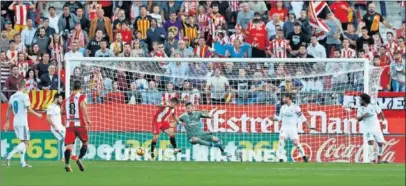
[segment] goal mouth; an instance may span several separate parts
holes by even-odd
[[[175,96],[182,103],[176,106],[176,116],[179,117],[185,110],[184,104],[191,101],[197,110],[207,110],[212,118],[200,120],[201,131],[209,132],[223,140],[226,151],[235,156],[231,159],[224,158],[217,148],[191,145],[181,124],[169,120],[170,125],[176,132],[178,147],[183,148],[182,153],[175,155],[169,142],[165,137],[157,146],[157,158],[162,161],[179,160],[190,161],[278,161],[275,150],[278,146],[278,140],[282,124],[273,120],[283,103],[283,94],[294,94],[293,102],[301,107],[303,114],[311,126],[316,128],[311,130],[300,121],[296,126],[302,144],[311,161],[320,162],[360,162],[367,161],[363,150],[364,142],[361,133],[362,128],[356,119],[355,107],[359,104],[359,100],[348,100],[346,94],[369,93],[373,99],[377,97],[381,68],[371,66],[366,59],[297,59],[251,58],[210,58],[206,59],[196,58],[71,58],[66,60],[66,95],[69,96],[72,91],[70,86],[72,81],[82,81],[82,94],[86,95],[89,108],[89,114],[93,124],[91,128],[90,141],[96,151],[88,159],[145,161],[150,158],[149,146],[151,141],[154,118],[160,104],[165,105]],[[296,149],[290,141],[286,145],[287,151],[284,160],[293,162],[301,160]],[[141,158],[135,151],[141,146],[147,151]],[[114,145],[121,148],[115,151]]]

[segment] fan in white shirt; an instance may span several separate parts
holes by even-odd
[[[369,148],[368,149],[369,160],[372,162],[376,162],[380,163],[380,159],[383,151],[383,146],[385,142],[378,118],[379,113],[383,127],[386,127],[387,121],[384,116],[383,112],[377,104],[371,104],[371,97],[367,94],[360,94],[360,101],[361,107],[357,111],[357,117],[359,122],[361,122],[361,128],[363,133],[363,137],[368,141]],[[374,152],[374,141],[376,141],[378,145],[378,152]],[[377,160],[375,160],[377,156]]]
[[[299,151],[300,156],[303,158],[304,162],[308,162],[308,158],[307,158],[303,148],[299,141],[299,137],[297,127],[298,122],[304,122],[309,129],[313,129],[307,121],[307,120],[302,113],[300,107],[292,102],[292,94],[284,94],[283,99],[284,104],[280,110],[280,116],[275,116],[274,120],[282,121],[282,126],[280,131],[279,142],[279,146],[277,152],[277,157],[279,158],[279,162],[283,162],[286,157],[286,152],[284,148],[285,146],[285,140],[286,138],[290,139],[295,146]]]

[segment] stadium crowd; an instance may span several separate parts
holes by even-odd
[[[17,88],[18,79],[27,79],[28,90],[64,90],[65,71],[70,70],[71,80],[80,80],[88,91],[90,102],[108,102],[158,104],[175,96],[196,103],[207,103],[230,102],[247,104],[252,103],[269,103],[276,102],[278,92],[323,92],[345,90],[362,90],[362,74],[348,75],[336,77],[327,77],[292,79],[286,77],[325,72],[332,74],[338,70],[356,68],[342,63],[327,65],[323,63],[209,63],[204,62],[188,63],[181,62],[161,63],[119,63],[122,70],[110,70],[104,67],[88,67],[81,65],[72,65],[72,69],[65,69],[64,60],[69,57],[102,57],[221,58],[366,58],[375,66],[385,66],[380,85],[382,91],[405,91],[405,36],[406,22],[399,28],[394,28],[386,18],[385,2],[381,1],[381,14],[376,11],[375,3],[338,1],[329,2],[329,9],[323,11],[321,15],[330,29],[329,32],[311,26],[307,13],[309,2],[257,1],[207,1],[67,1],[60,13],[50,2],[38,1],[1,1],[1,74],[2,100],[6,100]],[[380,23],[392,31],[380,33]],[[308,101],[320,101],[319,97],[305,96]],[[267,80],[265,79],[286,78],[283,80]],[[363,16],[359,12],[367,10]],[[385,43],[382,37],[386,37]]]

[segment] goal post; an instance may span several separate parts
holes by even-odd
[[[316,162],[368,162],[367,146],[362,136],[360,126],[356,119],[356,100],[345,100],[346,93],[357,94],[362,92],[370,94],[372,98],[377,98],[381,69],[371,66],[367,59],[315,59],[287,58],[283,59],[267,58],[102,58],[85,58],[70,58],[65,61],[66,87],[65,93],[67,98],[72,92],[71,81],[78,80],[82,82],[82,93],[86,95],[91,119],[89,151],[85,158],[95,160],[122,160],[141,161],[148,160],[150,156],[149,150],[152,137],[152,123],[158,104],[165,104],[170,97],[177,97],[182,102],[175,108],[178,117],[185,111],[184,102],[194,102],[196,110],[207,110],[213,118],[201,120],[201,129],[221,138],[226,151],[234,156],[229,159],[222,157],[217,148],[190,144],[185,133],[185,129],[178,123],[171,122],[171,126],[176,130],[176,142],[183,151],[175,156],[167,135],[161,133],[155,152],[159,161],[257,161],[270,162],[277,161],[276,153],[281,123],[270,119],[276,115],[281,105],[282,94],[289,93],[294,95],[294,102],[300,106],[306,119],[315,130],[310,130],[302,123],[297,123],[300,141],[311,161]],[[286,152],[283,158],[290,162],[299,161],[298,151],[290,141],[285,146]],[[137,156],[135,152],[138,147],[145,148],[147,153],[142,157]]]

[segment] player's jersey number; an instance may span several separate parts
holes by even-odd
[[[19,109],[18,106],[18,101],[14,101],[13,104],[13,108],[14,114],[17,114]]]
[[[75,103],[70,103],[69,106],[69,112],[71,115],[75,115],[76,111]]]

